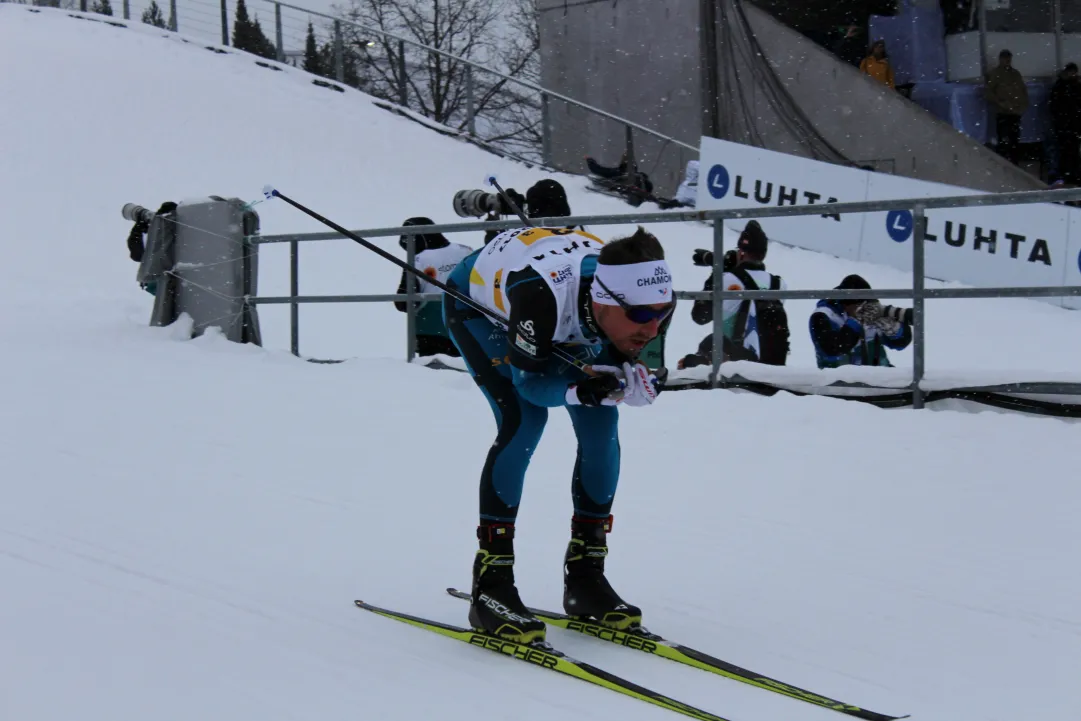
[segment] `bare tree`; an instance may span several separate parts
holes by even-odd
[[[402,41],[343,23],[346,45],[361,57],[370,80],[366,92],[402,104],[437,122],[463,131],[468,126],[470,97],[478,134],[488,141],[530,148],[534,152],[539,146],[540,99],[533,92],[477,67],[471,67],[467,60],[504,74],[534,81],[538,74],[537,53],[538,44],[533,0],[350,0],[349,7],[337,11],[344,20],[392,34]],[[446,53],[432,52],[416,46],[423,45]]]

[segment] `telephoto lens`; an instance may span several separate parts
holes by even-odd
[[[126,203],[122,209],[122,214],[123,218],[129,221],[149,224],[155,215],[152,211],[133,203]]]
[[[454,196],[452,205],[455,213],[460,217],[480,217],[492,212],[498,212],[500,207],[499,196],[482,190],[472,189],[458,191]]]

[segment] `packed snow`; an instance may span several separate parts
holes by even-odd
[[[152,298],[136,286],[120,207],[215,194],[256,200],[267,182],[350,228],[393,226],[415,214],[453,222],[450,197],[492,172],[522,191],[543,176],[378,109],[362,93],[327,91],[297,69],[274,72],[239,54],[220,55],[143,26],[124,28],[75,20],[65,12],[0,6],[0,134],[3,138],[0,289],[4,390],[0,426],[0,720],[37,721],[472,719],[492,714],[526,721],[557,718],[675,719],[671,712],[360,611],[353,598],[464,626],[467,606],[442,590],[467,586],[475,541],[477,479],[495,430],[488,405],[467,375],[404,363],[405,320],[389,303],[302,307],[301,346],[306,356],[351,358],[342,364],[311,364],[288,354],[287,309],[260,308],[265,347],[234,345],[214,332],[190,340],[186,320],[164,329],[147,326]],[[1081,586],[1076,571],[1081,491],[1072,474],[1076,425],[1054,419],[998,413],[891,411],[829,399],[687,391],[621,413],[622,468],[608,568],[614,584],[655,632],[773,677],[868,708],[924,721],[1063,720],[1081,707]],[[929,301],[928,370],[1069,374],[1081,349],[1077,314],[1036,301]],[[560,609],[562,555],[568,535],[574,436],[565,414],[554,411],[527,477],[517,543],[519,588],[530,605]],[[554,628],[548,639],[576,657],[733,721],[841,719],[837,713]],[[396,287],[398,270],[346,239],[302,247],[301,293],[385,293]],[[795,288],[830,287],[857,271],[878,288],[910,283],[898,272],[773,245],[767,263]],[[679,289],[698,289],[707,271],[691,267],[690,254],[710,241],[705,226],[652,225],[671,253]],[[280,202],[257,204],[264,233],[322,231],[319,225]],[[260,294],[288,293],[286,248],[266,247],[261,252]],[[560,175],[576,212],[628,212],[625,204],[584,192],[582,179]],[[691,350],[704,333],[682,308],[668,343],[671,359]],[[796,330],[794,367],[813,370],[810,341]],[[788,304],[799,330],[814,301]],[[634,226],[593,228],[610,238]],[[908,351],[891,355],[900,368],[911,362]],[[400,253],[394,238],[377,243]]]

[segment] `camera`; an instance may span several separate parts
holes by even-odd
[[[458,191],[453,197],[453,210],[460,217],[480,217],[491,213],[500,214],[510,214],[507,208],[507,213],[503,213],[504,207],[500,195],[476,189]]]
[[[492,193],[477,189],[460,190],[454,195],[452,203],[454,211],[460,218],[479,217],[490,214],[501,215],[513,215],[517,212],[500,194]],[[526,198],[512,188],[508,188],[505,192],[516,205],[524,212],[526,205]]]
[[[154,217],[155,213],[143,207],[133,203],[126,203],[122,208],[122,215],[125,220],[134,222],[138,222],[149,225]]]
[[[898,321],[910,326],[914,324],[913,315],[913,309],[909,308],[902,308],[889,305],[885,305],[881,308],[883,316],[895,321]]]
[[[713,252],[705,249],[696,249],[692,257],[693,263],[697,266],[711,267],[714,261],[714,256]],[[733,249],[725,252],[723,259],[722,268],[723,272],[729,272],[737,266],[737,251]]]

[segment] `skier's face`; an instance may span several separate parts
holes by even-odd
[[[643,323],[633,321],[622,306],[605,305],[594,303],[593,308],[595,317],[603,332],[620,352],[632,358],[637,358],[641,352],[659,333],[660,327],[667,315],[660,315]],[[671,304],[657,304],[644,307],[663,313],[671,310]]]

